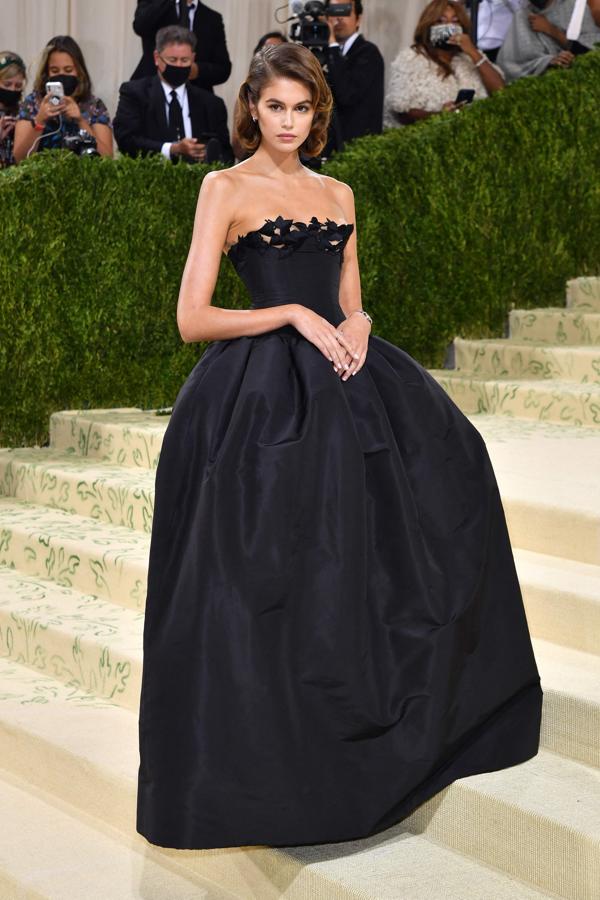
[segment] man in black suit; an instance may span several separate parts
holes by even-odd
[[[232,66],[228,53],[222,16],[198,0],[138,0],[132,29],[142,38],[143,56],[132,76],[132,80],[153,75],[155,71],[153,60],[156,35],[159,29],[168,25],[180,25],[193,32],[197,39],[196,61],[192,69],[190,81],[195,86],[213,92],[213,85],[224,83],[229,78]]]
[[[121,153],[132,156],[161,153],[170,160],[203,161],[209,162],[219,159],[225,162],[234,162],[227,126],[227,112],[223,100],[208,91],[194,86],[187,82],[193,61],[196,38],[193,33],[179,26],[167,26],[157,33],[154,60],[157,71],[156,75],[126,82],[121,85],[117,111],[113,123],[114,134]]]
[[[329,45],[327,55],[327,75],[334,99],[337,123],[336,149],[340,150],[344,142],[366,134],[378,134],[382,132],[383,124],[384,77],[384,60],[377,46],[359,34],[360,21],[363,11],[363,0],[353,0],[351,16],[327,16],[330,32]]]

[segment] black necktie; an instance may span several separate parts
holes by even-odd
[[[186,0],[179,0],[180,12],[179,18],[180,20],[180,25],[186,29],[191,30],[190,23],[190,14],[195,8],[195,4],[188,6]]]
[[[171,99],[169,107],[169,136],[172,141],[178,141],[185,137],[185,133],[182,109],[178,99],[176,91],[174,89],[170,91]]]

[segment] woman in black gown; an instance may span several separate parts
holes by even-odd
[[[301,165],[298,150],[317,155],[323,145],[333,100],[314,56],[302,46],[283,44],[256,54],[239,96],[238,132],[253,155],[238,166],[206,175],[200,192],[192,242],[181,286],[177,316],[183,341],[212,341],[177,395],[157,466],[144,631],[144,660],[140,707],[137,830],[155,845],[185,849],[312,844],[362,838],[393,825],[456,778],[519,764],[537,754],[542,695],[497,484],[482,437],[427,371],[400,348],[373,334],[361,308],[353,198],[350,187]],[[223,249],[252,295],[250,310],[220,309],[210,305]]]

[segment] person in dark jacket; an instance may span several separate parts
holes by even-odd
[[[230,75],[232,67],[228,52],[222,16],[198,0],[138,0],[133,23],[133,30],[142,38],[143,56],[131,77],[132,80],[155,75],[155,68],[153,58],[156,35],[159,29],[168,25],[180,25],[192,31],[197,39],[196,60],[191,73],[190,81],[194,86],[213,92],[213,86],[226,82]]]
[[[384,60],[377,46],[359,34],[360,21],[363,11],[363,0],[353,0],[353,9],[350,16],[327,16],[330,32],[330,37],[327,58],[328,79],[333,94],[337,120],[337,150],[341,149],[340,144],[366,134],[380,134],[383,126],[384,76]]]
[[[195,34],[179,26],[167,26],[157,33],[154,60],[157,73],[153,76],[122,83],[113,129],[121,153],[132,156],[162,153],[166,158],[176,161],[181,158],[188,162],[220,160],[226,162],[234,162],[227,126],[227,112],[223,100],[208,91],[191,84],[187,81],[194,58]]]

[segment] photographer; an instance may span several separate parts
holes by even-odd
[[[451,0],[433,0],[426,6],[416,27],[413,46],[400,52],[392,64],[392,73],[385,101],[385,125],[391,127],[412,123],[447,110],[458,110],[465,101],[458,102],[459,91],[467,92],[471,99],[482,98],[505,87],[501,69],[491,63],[487,56],[475,47],[470,37],[470,19],[462,3]]]
[[[523,9],[516,13],[498,57],[498,63],[504,71],[507,81],[512,82],[526,76],[542,74],[550,68],[567,68],[571,66],[577,52],[584,52],[600,40],[600,3],[596,0],[588,0],[578,41],[572,44],[565,35],[574,11],[575,0],[529,0]]]
[[[326,19],[329,27],[329,44],[326,58],[328,79],[333,95],[342,142],[367,134],[381,134],[383,125],[384,63],[381,53],[375,44],[367,40],[359,33],[360,21],[363,11],[363,0],[353,0],[350,16],[328,15]],[[327,0],[326,7],[333,5]]]
[[[80,48],[71,36],[55,36],[45,47],[33,90],[20,105],[15,131],[14,157],[18,163],[34,151],[65,147],[65,139],[78,139],[81,130],[90,142],[94,139],[99,155],[113,156],[113,138],[108,110],[102,100],[93,95],[90,76]],[[46,91],[46,82],[61,82],[64,92],[62,99]]]
[[[13,152],[14,132],[19,105],[26,80],[26,65],[18,54],[8,51],[1,51],[0,56],[0,169],[9,167],[15,163]]]

